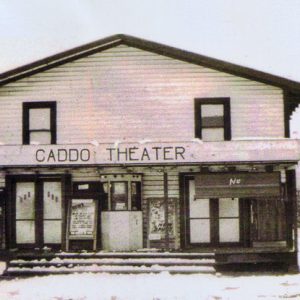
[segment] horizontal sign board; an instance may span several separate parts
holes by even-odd
[[[253,141],[202,142],[198,140],[187,142],[131,143],[107,144],[100,144],[94,145],[90,144],[38,145],[4,145],[0,146],[0,165],[5,166],[51,165],[107,165],[120,164],[124,165],[145,164],[200,163],[244,162],[277,161],[298,161],[300,158],[300,145],[297,140],[286,140]]]
[[[268,197],[280,197],[280,172],[275,172],[273,173],[248,173],[240,174],[242,173],[210,174],[199,174],[195,176],[196,198],[217,198],[228,197],[232,198],[239,197],[237,198],[246,197],[259,197],[263,196]]]

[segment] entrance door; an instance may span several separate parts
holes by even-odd
[[[62,190],[60,181],[38,180],[39,181],[21,182],[15,182],[15,243],[17,247],[42,247],[47,245],[54,246],[60,245],[62,241]]]
[[[187,184],[188,191],[187,196],[188,200],[187,218],[187,222],[186,226],[187,230],[187,240],[189,245],[203,245],[209,246],[225,244],[240,243],[240,199],[236,198],[219,198],[201,199],[195,197],[195,183],[194,179],[188,179]]]

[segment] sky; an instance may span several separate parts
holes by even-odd
[[[115,34],[122,33],[146,39],[252,68],[300,82],[300,0],[167,0],[45,0],[0,0],[0,73],[54,54]],[[300,138],[300,111],[299,114],[299,129],[293,129]]]
[[[235,63],[264,71],[300,82],[300,65],[299,61],[300,47],[300,0],[211,0],[207,1],[199,0],[154,0],[148,1],[140,0],[28,0],[0,0],[0,35],[1,39],[0,54],[0,73],[36,60],[113,34],[122,33],[162,43],[201,54]]]

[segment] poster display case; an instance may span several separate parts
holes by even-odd
[[[66,247],[69,251],[69,246],[70,240],[93,240],[93,250],[96,250],[97,244],[97,201],[93,199],[72,199],[69,206],[68,215],[68,225]]]

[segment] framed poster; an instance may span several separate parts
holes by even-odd
[[[148,200],[149,206],[148,210],[149,210],[149,227],[148,240],[165,240],[166,234],[165,208],[164,198],[149,198]],[[176,200],[172,198],[168,198],[168,230],[169,238],[174,239],[175,235],[176,219],[175,221],[176,213],[175,215],[176,207]]]
[[[84,240],[88,239],[94,241],[94,249],[96,248],[97,226],[97,202],[93,199],[72,199],[70,203],[68,217],[68,233],[67,248],[68,248],[70,239],[75,240]]]

